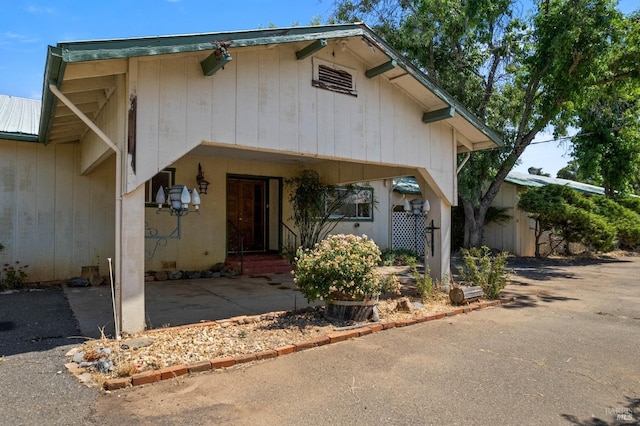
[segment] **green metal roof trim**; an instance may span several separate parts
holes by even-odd
[[[534,175],[512,171],[506,177],[505,181],[523,187],[539,187],[551,184],[567,186],[580,192],[587,194],[597,194],[604,195],[604,188],[570,180],[549,177],[537,175]]]
[[[55,97],[49,88],[49,84],[55,84],[59,89],[66,66],[66,62],[62,61],[61,50],[58,48],[50,46],[48,48],[44,77],[40,124],[38,133],[40,142],[46,143],[53,123],[52,122],[53,110],[56,103]]]
[[[316,40],[321,39],[332,39],[362,36],[373,43],[391,59],[397,61],[398,65],[445,102],[454,107],[459,114],[471,123],[493,142],[501,146],[501,138],[463,106],[454,99],[403,56],[392,48],[363,23],[251,30],[183,35],[132,38],[122,39],[68,42],[57,43],[57,47],[49,47],[45,69],[42,110],[40,128],[41,141],[47,141],[54,102],[53,96],[48,87],[49,83],[55,84],[59,87],[62,81],[65,67],[67,63],[169,54],[213,50],[217,43],[226,43],[232,48]]]

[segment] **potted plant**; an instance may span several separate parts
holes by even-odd
[[[296,257],[295,282],[301,291],[309,301],[322,300],[326,302],[325,316],[332,319],[363,321],[374,315],[374,308],[377,304],[378,297],[389,284],[398,284],[394,281],[380,279],[375,269],[380,261],[381,252],[376,244],[365,235],[361,236],[339,234],[329,236],[309,249],[298,249]]]

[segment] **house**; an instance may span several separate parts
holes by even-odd
[[[507,176],[492,204],[493,206],[507,209],[505,213],[512,217],[503,223],[490,223],[485,225],[483,241],[485,245],[494,249],[503,250],[518,256],[535,256],[535,220],[531,219],[528,214],[517,207],[519,195],[529,188],[552,184],[568,186],[580,192],[587,194],[604,194],[604,189],[596,186],[569,180],[529,174],[511,171]],[[543,237],[540,241],[544,243],[540,248],[541,252],[544,256],[549,253],[550,245],[547,238]]]
[[[60,43],[48,48],[38,132],[7,131],[0,135],[0,183],[3,192],[0,202],[0,241],[7,247],[0,260],[29,263],[31,280],[65,279],[79,274],[82,267],[98,267],[101,273],[113,265],[118,319],[123,332],[136,332],[145,328],[144,275],[148,269],[198,270],[225,260],[229,251],[236,250],[240,233],[244,252],[280,251],[293,228],[291,208],[283,181],[304,169],[315,169],[326,183],[383,182],[402,176],[414,176],[429,202],[436,227],[432,273],[438,278],[449,272],[450,232],[450,209],[457,201],[456,154],[492,147],[501,141],[494,133],[362,23],[352,24]],[[375,228],[380,235],[390,235],[384,223],[380,229],[372,217],[362,217],[348,226],[362,234]],[[166,188],[176,184],[189,188],[176,187],[176,208],[170,216]],[[192,201],[200,200],[198,215]]]

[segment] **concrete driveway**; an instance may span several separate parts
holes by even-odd
[[[211,372],[98,396],[93,422],[105,424],[139,423],[152,425],[195,424],[305,424],[486,425],[537,425],[566,424],[582,425],[639,424],[640,415],[640,257],[625,257],[602,261],[569,262],[525,260],[516,265],[512,284],[505,293],[505,306],[379,333],[221,372]]]

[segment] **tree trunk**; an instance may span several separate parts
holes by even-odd
[[[476,207],[470,202],[463,199],[462,202],[465,215],[465,228],[464,247],[475,247],[480,248],[482,244],[484,222],[488,206],[483,208],[483,203]]]

